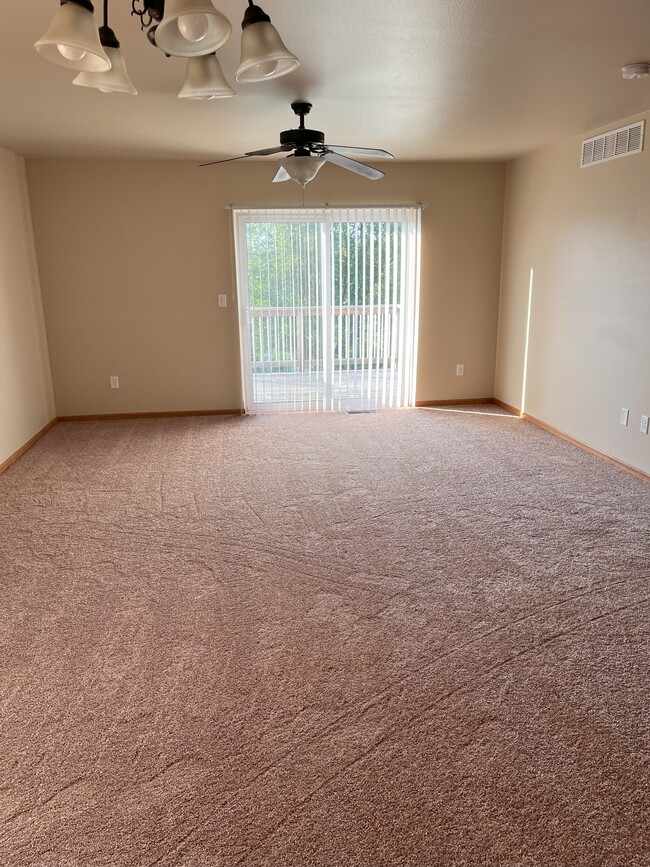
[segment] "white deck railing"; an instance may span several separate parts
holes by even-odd
[[[251,331],[251,361],[253,370],[267,373],[293,371],[300,372],[323,369],[323,347],[322,308],[315,306],[277,307],[249,308],[248,312]],[[342,367],[354,370],[369,366],[394,367],[397,355],[400,309],[399,305],[336,305],[331,308],[331,327],[334,352],[333,365],[336,370]]]

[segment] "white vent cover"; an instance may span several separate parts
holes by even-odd
[[[587,166],[640,152],[643,150],[645,120],[634,124],[614,130],[602,135],[585,140],[582,145],[581,167]]]

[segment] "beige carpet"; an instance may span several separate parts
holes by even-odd
[[[650,864],[648,828],[648,579],[650,575],[650,486],[513,417],[411,410],[367,415],[304,415],[60,424],[0,479],[0,710],[0,867],[180,867],[383,867],[499,867],[639,867]]]

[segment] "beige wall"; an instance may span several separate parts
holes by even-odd
[[[534,273],[525,404],[527,413],[594,447],[646,472],[650,472],[650,437],[639,432],[640,415],[650,413],[650,146],[642,153],[581,169],[579,165],[581,140],[601,130],[554,145],[516,161],[508,167],[496,388],[496,397],[521,408],[530,269]],[[629,428],[619,425],[620,408],[630,408]]]
[[[23,159],[0,147],[0,464],[13,454],[54,417],[54,406],[41,300]]]
[[[237,313],[234,295],[229,204],[256,206],[299,205],[301,193],[296,184],[271,185],[275,162],[237,163],[202,169],[190,163],[89,160],[29,160],[28,174],[58,415],[124,412],[233,408],[241,406]],[[389,164],[385,180],[373,183],[328,166],[306,190],[306,204],[391,204],[425,202],[430,207],[424,212],[420,350],[418,400],[491,396],[493,392],[505,169],[501,164]],[[218,309],[217,293],[229,293],[229,308]],[[120,376],[120,390],[109,390],[109,375]],[[465,363],[465,377],[455,377],[455,363]]]

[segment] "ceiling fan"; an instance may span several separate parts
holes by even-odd
[[[286,152],[294,152],[284,159],[273,180],[274,184],[294,179],[303,189],[316,175],[325,162],[329,162],[356,173],[370,180],[377,180],[385,176],[383,172],[347,156],[349,153],[372,158],[393,158],[392,154],[382,149],[335,145],[326,144],[323,132],[305,128],[305,116],[309,114],[312,106],[309,102],[295,102],[290,105],[300,120],[299,128],[281,132],[279,146],[248,152],[238,157],[206,163],[202,166],[209,166],[256,156],[263,156]]]

